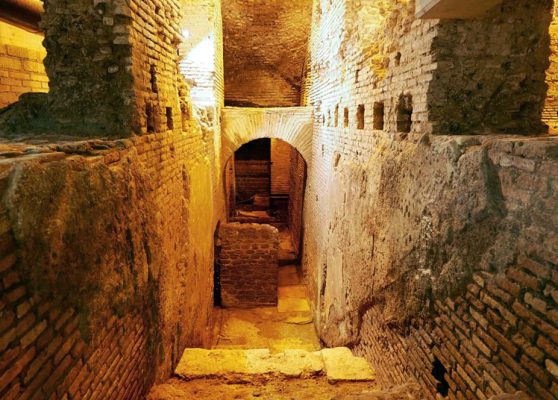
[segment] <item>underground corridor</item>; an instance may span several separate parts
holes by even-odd
[[[359,400],[558,400],[558,2],[551,0],[141,0],[0,0],[0,400],[179,400],[184,399]]]

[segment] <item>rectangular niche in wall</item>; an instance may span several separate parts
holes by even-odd
[[[357,129],[362,130],[365,128],[365,106],[361,104],[362,105],[358,105],[356,117],[357,117]]]
[[[374,102],[373,119],[373,128],[376,130],[383,130],[384,128],[384,103],[382,102],[376,102],[375,104]]]
[[[349,127],[349,110],[346,106],[344,109],[344,126],[345,128]]]
[[[412,100],[412,96],[409,94],[400,96],[397,108],[397,132],[407,133],[411,132],[412,120],[413,109]]]
[[[338,103],[335,107],[334,118],[334,123],[335,127],[338,127],[339,123],[339,107]]]
[[[173,116],[173,112],[172,107],[166,107],[166,114],[167,126],[168,130],[170,130],[174,129]]]
[[[146,124],[147,132],[150,133],[154,133],[155,131],[155,120],[154,115],[153,108],[151,104],[146,104],[145,108],[146,118]]]

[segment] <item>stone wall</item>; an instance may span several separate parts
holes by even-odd
[[[311,0],[292,1],[288,0],[228,0],[223,3],[224,55],[226,98],[227,106],[251,106],[262,107],[285,106],[296,106],[300,104],[300,93],[301,79],[311,18]]]
[[[449,398],[484,399],[491,394],[523,389],[535,398],[556,398],[554,339],[558,324],[553,311],[556,307],[551,271],[557,267],[557,241],[556,140],[544,137],[523,139],[519,136],[433,136],[426,133],[472,133],[507,130],[515,126],[519,135],[534,133],[537,122],[532,112],[541,101],[540,73],[546,66],[541,52],[530,45],[518,46],[529,36],[533,43],[545,43],[548,3],[507,2],[484,21],[413,20],[413,2],[365,2],[334,0],[314,2],[314,21],[303,94],[305,103],[315,106],[315,122],[304,210],[304,239],[303,262],[320,337],[328,346],[349,345],[372,361],[384,386],[417,378],[425,390],[425,398],[435,398],[434,391],[447,379]],[[498,128],[471,115],[463,131],[446,129],[458,114],[450,112],[453,102],[446,97],[454,88],[467,92],[461,82],[481,82],[464,104],[480,104],[487,92],[497,93],[484,109],[485,116],[508,115],[508,119]],[[466,61],[480,43],[494,46],[495,79],[501,89],[495,90],[474,70],[488,60]],[[509,70],[528,75],[525,92],[501,61],[514,54],[518,62]],[[511,118],[523,102],[530,103],[522,120]],[[514,25],[526,15],[541,24],[530,28],[525,24]],[[498,55],[503,31],[508,38],[505,51]],[[521,58],[516,52],[528,48],[531,55]],[[498,90],[514,92],[508,96],[497,96]],[[452,84],[440,85],[451,74]],[[453,41],[463,37],[463,47]],[[468,71],[476,77],[465,81]]]
[[[266,306],[273,306],[277,304],[278,266],[278,251],[279,247],[278,230],[270,225],[260,224],[247,224],[234,223],[221,225],[219,232],[220,258],[220,277],[222,306],[227,307],[233,307],[248,308]]]
[[[42,35],[34,34],[4,22],[0,21],[0,109],[12,103],[16,102],[21,94],[28,92],[48,92],[48,80],[42,62],[46,54],[46,52],[41,43],[43,39]]]
[[[142,399],[152,383],[167,378],[178,361],[184,348],[208,345],[210,338],[213,289],[213,207],[213,190],[209,154],[214,151],[213,138],[193,124],[187,133],[148,135],[115,142],[100,141],[76,142],[39,146],[9,144],[10,159],[1,160],[3,205],[1,261],[0,344],[1,348],[0,377],[2,398],[63,398],[66,394],[74,398],[87,395],[105,399]]]

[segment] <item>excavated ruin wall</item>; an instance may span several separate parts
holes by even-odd
[[[446,39],[459,63],[461,48],[437,21],[417,21],[412,18],[413,2],[362,2],[337,0],[330,3],[316,1],[304,99],[316,108],[312,158],[305,198],[303,267],[306,274],[320,338],[329,346],[349,345],[373,363],[384,386],[416,378],[425,389],[425,398],[434,398],[447,380],[449,398],[484,399],[496,393],[524,390],[535,398],[552,399],[558,398],[556,339],[558,332],[556,305],[558,250],[557,198],[558,142],[551,138],[427,135],[441,125],[433,117],[430,105],[451,106],[433,97],[434,81],[457,71],[439,60],[441,44]],[[526,34],[521,24],[508,26],[489,16],[494,25],[491,29],[511,35],[513,44],[529,38],[546,42],[538,33]],[[548,4],[519,2],[515,10],[508,1],[498,12],[506,12],[510,21],[518,21],[527,8],[532,15],[546,11]],[[487,115],[512,107],[512,94],[484,109]],[[532,104],[543,101],[535,81],[529,81]],[[397,106],[406,106],[412,98],[411,127],[403,123],[406,116]],[[453,28],[475,37],[468,22],[451,22]],[[525,68],[544,68],[545,62],[535,55]],[[497,75],[508,89],[517,76]],[[476,25],[483,38],[486,21]],[[519,105],[528,93],[516,92]],[[375,105],[383,102],[382,119],[375,118],[381,109]],[[460,87],[458,78],[446,85]],[[545,19],[531,19],[544,26]],[[527,116],[522,123],[535,123]],[[465,64],[457,69],[466,74]],[[485,96],[480,88],[474,95]],[[360,122],[359,104],[364,115]],[[446,122],[456,115],[448,113]],[[332,47],[323,46],[325,39]]]
[[[35,148],[30,155],[2,160],[2,204],[0,281],[1,285],[0,314],[0,397],[4,399],[83,397],[110,399],[142,399],[153,382],[168,378],[186,346],[205,346],[210,339],[213,278],[213,209],[213,195],[209,153],[214,152],[212,136],[193,126],[187,133],[149,135],[113,142],[99,141]]]

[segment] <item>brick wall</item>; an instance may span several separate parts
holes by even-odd
[[[27,92],[48,92],[48,78],[45,72],[43,62],[46,52],[40,43],[43,39],[41,35],[31,33],[4,22],[0,21],[0,109],[17,101],[20,95]]]
[[[165,133],[112,142],[63,143],[57,146],[58,152],[52,153],[49,146],[18,145],[10,147],[12,155],[19,150],[22,156],[0,161],[3,173],[2,190],[5,200],[2,214],[0,250],[0,315],[0,398],[65,398],[142,399],[152,383],[168,378],[186,346],[203,346],[208,344],[213,292],[213,207],[213,197],[208,154],[213,151],[211,136],[205,139],[200,128],[193,124],[187,134]],[[30,147],[38,154],[24,157],[25,149]],[[197,290],[192,294],[191,287],[194,278]]]
[[[548,90],[543,115],[543,121],[548,124],[553,132],[558,131],[558,17],[555,3],[554,13],[551,25],[550,26],[550,35],[551,45],[550,64],[546,74],[546,82],[548,86]]]
[[[296,106],[300,104],[300,94],[301,78],[311,17],[311,0],[306,0],[293,2],[282,0],[263,1],[259,0],[232,0],[223,3],[224,55],[226,98],[227,104],[233,106],[254,106],[261,107],[284,106]]]
[[[491,57],[500,60],[503,38],[514,36],[511,47],[529,35],[503,19],[518,21],[526,15],[540,15],[535,31],[545,28],[547,3],[507,2],[484,21],[448,22],[414,20],[412,3],[339,1],[314,3],[314,21],[304,89],[304,104],[314,104],[315,116],[312,153],[304,206],[304,240],[303,263],[319,335],[328,346],[348,345],[372,361],[381,383],[386,386],[417,379],[425,390],[424,399],[432,399],[439,383],[431,373],[437,357],[449,386],[449,399],[485,399],[496,393],[524,390],[534,398],[556,399],[556,328],[553,271],[557,267],[556,174],[556,139],[536,137],[413,135],[437,131],[429,105],[445,107],[452,104],[434,96],[432,81],[467,69],[468,62],[456,69],[449,67],[475,53],[475,43],[495,45]],[[453,50],[465,53],[442,62],[430,49],[444,43]],[[503,104],[503,99],[490,105],[487,116],[505,109],[504,116],[516,111],[519,104]],[[518,100],[530,95],[535,103],[541,100],[539,88],[505,97]],[[383,128],[374,127],[376,104],[384,103]],[[520,62],[512,68],[541,68],[541,55],[535,51],[531,65]],[[410,134],[404,131],[409,100],[413,106]],[[513,90],[515,79],[499,81],[504,91]],[[358,109],[364,105],[364,129],[359,129]],[[466,49],[454,43],[456,37],[468,37]],[[490,91],[485,85],[472,95],[481,98]],[[505,130],[518,121],[511,117],[500,127]],[[527,128],[512,132],[521,135],[534,132]],[[529,84],[540,85],[539,72]],[[514,55],[526,47],[507,49]],[[478,133],[480,124],[464,133]],[[477,27],[482,40],[473,40]],[[456,77],[451,87],[461,90]],[[522,120],[537,125],[531,116]],[[447,36],[449,28],[460,35]],[[475,84],[485,80],[475,74]],[[453,118],[456,113],[436,114]],[[544,34],[534,36],[543,43]]]
[[[220,273],[222,305],[226,307],[236,307],[247,308],[265,306],[272,306],[277,304],[278,254],[279,242],[277,229],[269,225],[261,224],[247,224],[233,223],[221,225],[219,232],[220,249]]]
[[[296,253],[300,256],[302,248],[302,239],[303,235],[302,228],[302,220],[306,180],[306,164],[300,153],[295,149],[291,147],[290,156],[289,177],[290,183],[288,212],[288,225],[292,236],[292,240]]]
[[[236,193],[240,200],[248,200],[256,194],[262,196],[269,197],[270,193],[270,162],[268,161],[253,160],[247,161],[239,160],[235,160],[235,164],[234,168],[236,184]]]
[[[291,157],[291,152],[292,146],[285,142],[277,139],[271,139],[271,194],[289,194],[290,186],[290,178],[289,173]]]
[[[460,133],[464,134],[498,132],[529,134],[543,132],[540,117],[545,94],[543,80],[548,58],[548,25],[550,21],[550,1],[536,3],[508,1],[493,10],[485,18],[472,20],[414,20],[414,3],[389,1],[381,3],[371,2],[363,3],[348,1],[334,1],[327,5],[314,1],[313,26],[310,42],[311,52],[307,68],[303,104],[314,104],[323,123],[330,126],[335,124],[335,107],[340,109],[339,125],[344,125],[343,110],[347,109],[349,127],[356,127],[358,105],[364,105],[364,127],[373,127],[375,103],[384,105],[383,131],[406,134],[408,129],[402,129],[400,107],[409,104],[410,132],[448,134]],[[531,76],[521,85],[517,86],[517,76]],[[522,51],[529,47],[532,57],[522,59]],[[534,34],[532,43],[523,43],[529,36]],[[502,30],[502,35],[494,34],[494,29]],[[478,109],[466,105],[479,104]]]

